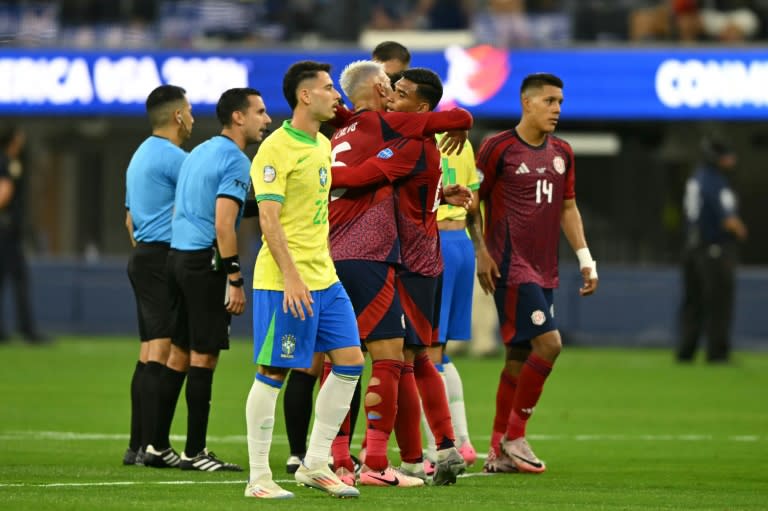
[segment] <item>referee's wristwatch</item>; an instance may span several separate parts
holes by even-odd
[[[244,283],[244,279],[241,277],[235,280],[228,280],[230,286],[238,288],[243,287]]]

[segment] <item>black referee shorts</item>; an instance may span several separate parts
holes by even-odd
[[[176,332],[172,340],[174,344],[185,350],[192,350],[199,353],[215,354],[222,350],[229,348],[229,333],[231,316],[226,310],[224,303],[226,290],[227,276],[223,269],[212,270],[213,248],[191,251],[170,250],[168,260],[171,277],[172,315],[176,326]]]
[[[163,338],[171,338],[174,333],[171,311],[171,298],[167,265],[167,258],[170,247],[168,243],[143,243],[139,242],[131,253],[127,268],[127,272],[134,292],[137,308],[140,338],[142,342]]]

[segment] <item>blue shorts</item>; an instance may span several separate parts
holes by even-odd
[[[362,260],[345,260],[335,262],[336,272],[349,295],[356,315],[360,338],[363,342],[382,339],[403,338],[405,334],[405,322],[398,291],[395,284],[396,274],[394,265],[382,262]]]
[[[403,271],[397,275],[398,289],[405,316],[405,345],[430,346],[437,343],[440,314],[441,283],[442,275],[435,277],[428,277],[411,272]]]
[[[349,298],[343,286],[337,282],[327,289],[312,292],[314,316],[305,315],[305,321],[293,317],[290,312],[283,313],[283,291],[261,290],[253,290],[254,361],[260,365],[287,368],[311,368],[314,352],[326,353],[335,349],[361,346],[353,309]]]
[[[547,332],[558,329],[554,317],[553,290],[530,283],[509,287],[497,287],[494,294],[494,298],[498,314],[502,340],[506,344],[510,344],[529,341]]]
[[[467,341],[471,339],[472,305],[474,281],[475,261],[474,247],[465,229],[457,230],[440,231],[441,247],[444,263],[439,331],[439,342],[444,343],[448,340],[456,340]]]

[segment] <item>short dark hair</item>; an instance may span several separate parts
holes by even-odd
[[[218,119],[222,126],[230,126],[232,122],[232,114],[236,111],[244,112],[250,106],[249,96],[256,95],[261,96],[260,92],[253,88],[245,87],[243,88],[234,88],[226,90],[221,96],[216,107],[216,114]]]
[[[547,73],[534,73],[526,76],[521,83],[520,91],[521,95],[530,89],[537,88],[548,85],[563,89],[564,85],[563,80],[553,74]]]
[[[372,52],[372,59],[381,62],[396,59],[407,65],[410,64],[411,58],[409,50],[403,45],[394,41],[384,41],[376,46]]]
[[[316,78],[319,72],[325,72],[330,73],[331,66],[330,64],[313,61],[299,61],[290,66],[284,76],[283,83],[283,94],[289,105],[291,110],[295,109],[298,103],[297,90],[301,82],[307,79]]]
[[[434,110],[441,100],[443,93],[443,88],[442,83],[438,75],[432,70],[425,68],[413,68],[402,71],[402,78],[409,80],[417,85],[416,93],[430,104],[430,110]]]
[[[707,163],[716,164],[722,157],[735,155],[733,148],[729,145],[727,141],[717,134],[710,133],[703,136],[700,144],[702,157]]]
[[[179,102],[184,101],[186,92],[184,88],[175,85],[165,84],[157,87],[149,94],[146,100],[145,107],[152,127],[157,128],[169,121],[167,108],[173,104]]]

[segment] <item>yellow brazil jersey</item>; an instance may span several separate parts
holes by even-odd
[[[331,182],[331,146],[329,140],[319,132],[315,140],[306,133],[292,127],[289,121],[285,121],[282,126],[263,141],[251,165],[251,177],[257,201],[273,200],[282,203],[280,219],[287,241],[289,251],[303,280],[311,291],[326,289],[339,280],[329,251],[328,201]],[[284,278],[263,238],[263,245],[256,259],[253,282],[254,289],[275,290],[284,290]]]
[[[479,189],[480,184],[475,162],[474,151],[469,141],[467,141],[460,155],[453,154],[447,155],[441,152],[441,164],[443,176],[443,185],[456,184],[466,185],[470,190],[475,191]],[[449,220],[464,220],[466,217],[466,210],[460,207],[444,204],[439,207],[438,212],[438,221]],[[441,133],[437,138],[439,142],[443,135]]]

